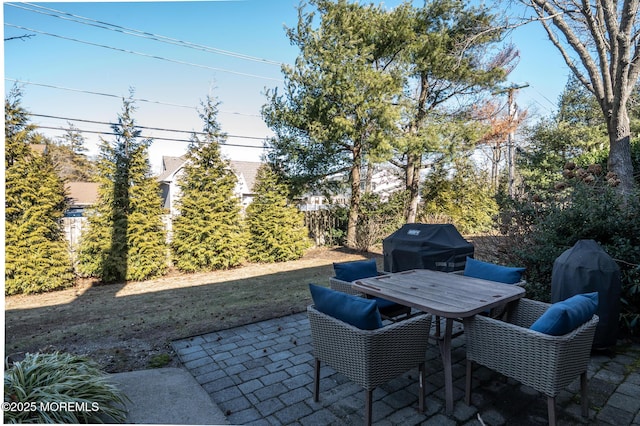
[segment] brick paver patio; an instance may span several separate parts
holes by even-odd
[[[363,423],[364,391],[328,366],[322,366],[320,403],[313,402],[313,349],[306,312],[172,342],[174,349],[182,362],[225,414],[230,424],[247,425],[350,425]],[[451,416],[445,415],[442,364],[436,343],[427,352],[427,386],[426,413],[418,413],[418,368],[374,390],[373,422],[382,425],[481,425],[478,415],[486,425],[542,425],[547,423],[546,397],[533,390],[482,367],[474,369],[474,391],[471,407],[464,404],[465,356],[464,335],[453,340],[454,411]],[[617,349],[617,355],[593,355],[589,369],[590,412],[588,420],[580,416],[579,385],[578,379],[557,397],[558,421],[559,425],[623,425],[640,424],[640,343]]]

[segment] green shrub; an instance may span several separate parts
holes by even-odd
[[[507,234],[509,262],[526,267],[527,296],[538,300],[549,301],[553,263],[558,256],[582,239],[594,239],[617,263],[621,269],[622,287],[621,330],[632,335],[640,334],[640,222],[640,193],[624,198],[599,178],[588,183],[574,179],[552,199],[545,202],[536,202],[531,200],[512,202],[503,217],[503,231]]]
[[[6,368],[4,386],[5,403],[10,404],[4,411],[4,423],[87,423],[124,422],[126,415],[124,404],[125,397],[117,387],[107,381],[107,376],[95,364],[84,358],[69,354],[62,353],[40,354],[26,354],[26,358]]]
[[[29,123],[27,111],[21,106],[21,94],[15,90],[5,99],[5,191],[4,195],[5,219],[5,294],[9,295],[22,293],[27,294],[61,289],[74,285],[74,278],[72,264],[62,230],[59,223],[67,206],[63,182],[57,174],[51,158],[46,154],[40,154],[32,147],[47,141],[35,132],[35,126]]]
[[[304,224],[304,214],[289,202],[289,193],[286,185],[278,181],[278,177],[268,165],[263,165],[258,169],[253,190],[255,197],[246,210],[246,223],[249,240],[247,244],[248,258],[254,262],[279,262],[300,259],[311,245],[308,235],[308,231]]]
[[[217,102],[209,96],[203,104],[203,110],[200,115],[204,122],[202,139],[195,135],[186,154],[184,170],[178,182],[182,193],[176,205],[180,213],[173,220],[173,234],[171,246],[175,266],[181,271],[187,272],[208,271],[233,268],[242,264],[246,257],[246,234],[243,230],[240,199],[235,195],[237,179],[228,160],[222,154],[220,146],[226,142],[227,136],[220,129],[217,119]]]
[[[78,255],[78,272],[84,276],[99,277],[104,283],[121,282],[127,280],[141,281],[163,275],[167,269],[167,257],[166,232],[162,222],[162,209],[159,184],[152,176],[148,158],[149,140],[140,138],[140,132],[132,115],[135,110],[133,101],[131,98],[124,100],[122,113],[118,115],[118,124],[112,125],[115,141],[102,140],[97,164],[98,197],[88,218],[87,226],[82,233]]]

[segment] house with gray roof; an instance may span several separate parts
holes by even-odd
[[[68,208],[65,212],[65,217],[83,217],[85,210],[95,204],[97,200],[98,194],[99,183],[82,181],[70,181],[65,183],[66,197],[68,204]]]
[[[186,160],[184,156],[177,157],[163,156],[162,161],[162,166],[163,170],[157,178],[160,184],[163,206],[169,213],[172,218],[176,213],[175,202],[180,198],[180,189],[178,183],[180,177],[183,172]],[[231,167],[237,178],[237,182],[235,194],[240,200],[244,209],[250,204],[254,197],[253,188],[257,172],[262,163],[258,162],[240,161],[234,161],[230,161]]]

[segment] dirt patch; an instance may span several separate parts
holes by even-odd
[[[179,339],[303,311],[310,302],[307,283],[328,284],[333,262],[363,259],[364,255],[343,250],[320,248],[310,250],[301,260],[274,264],[251,264],[232,270],[205,273],[185,274],[174,271],[162,278],[141,282],[101,285],[92,280],[83,280],[71,289],[38,295],[5,297],[5,355],[13,359],[20,359],[28,352],[61,351],[84,355],[96,361],[108,372],[119,372],[145,369],[154,366],[177,366],[178,361],[171,347],[171,340]],[[383,260],[378,252],[365,255],[377,258],[381,269]]]

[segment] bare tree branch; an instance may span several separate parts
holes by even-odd
[[[24,35],[12,37],[6,38],[5,37],[4,41],[17,40],[19,40],[18,39],[23,41],[28,38],[33,37],[36,35],[34,34],[26,34]]]
[[[598,96],[598,92],[604,93],[602,87],[594,87],[591,80],[585,76],[575,63],[570,55],[551,28],[548,22],[549,20],[553,20],[556,14],[550,15],[549,17],[545,17],[542,11],[535,9],[546,32],[550,40],[557,48],[568,66],[574,74],[583,84],[586,88],[597,96]]]
[[[547,0],[532,0],[532,5],[540,17],[544,17],[545,13],[551,16],[551,20],[556,28],[565,36],[567,42],[579,57],[581,62],[589,76],[588,81],[574,62],[571,56],[565,47],[555,35],[549,25],[548,21],[544,20],[542,22],[549,36],[553,43],[560,51],[567,64],[574,73],[586,87],[590,89],[600,99],[606,98],[606,89],[604,83],[604,76],[600,75],[597,65],[592,58],[588,49],[568,23],[563,17],[563,15],[556,10],[553,3]]]
[[[640,74],[640,19],[638,15],[640,0],[519,0],[533,9],[553,45],[557,48],[568,66],[579,81],[596,96],[601,107],[609,132],[610,147],[608,164],[610,170],[617,174],[622,181],[621,192],[628,194],[634,186],[633,169],[630,152],[630,127],[627,102]]]

